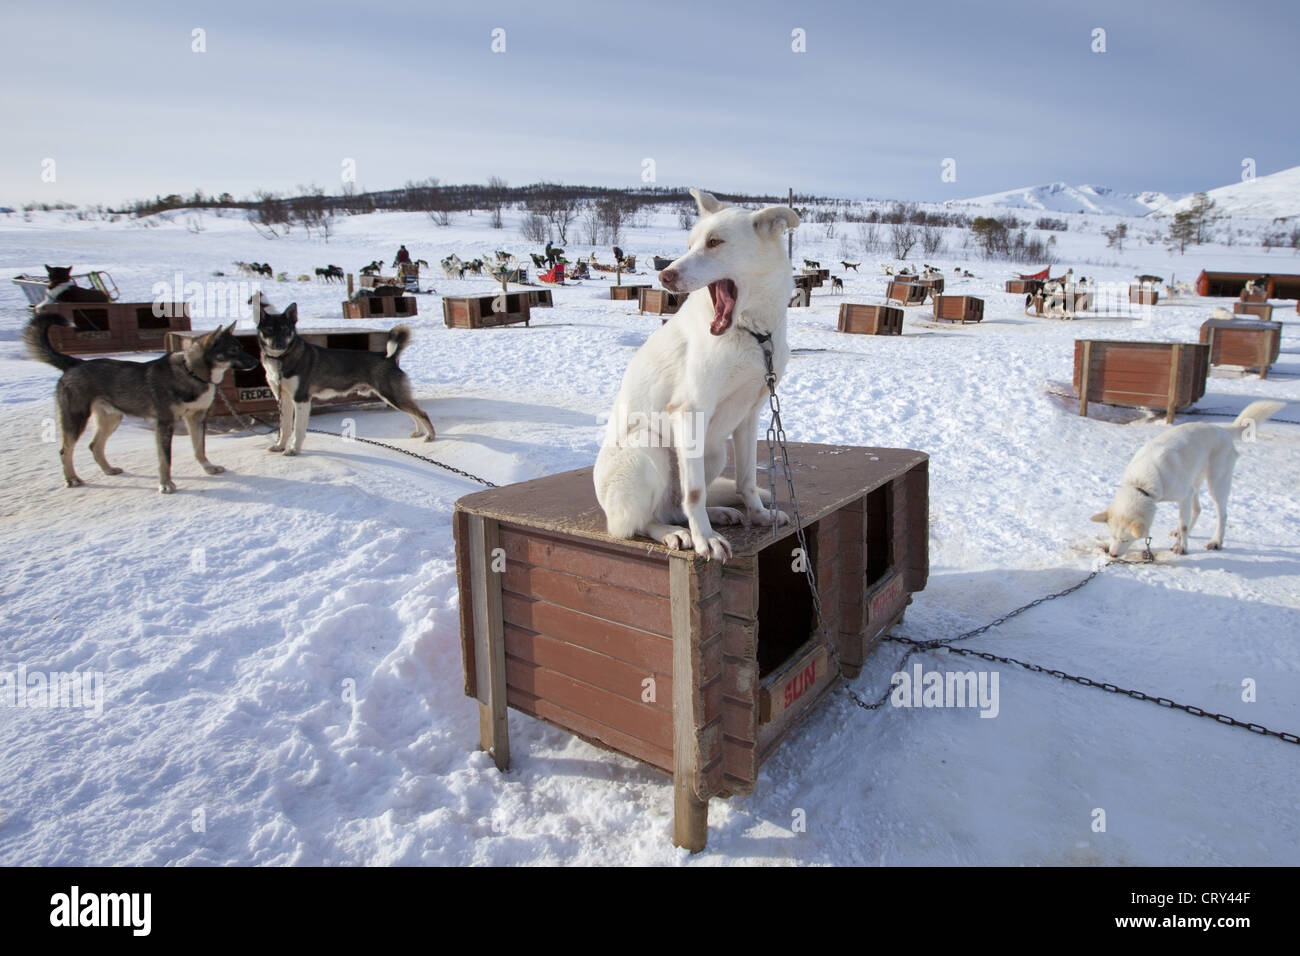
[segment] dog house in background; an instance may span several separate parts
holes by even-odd
[[[1145,306],[1155,306],[1158,302],[1158,291],[1154,286],[1146,285],[1137,285],[1131,284],[1129,287],[1129,303]]]
[[[1271,320],[1274,306],[1266,302],[1244,301],[1233,302],[1233,315],[1247,315],[1263,320]],[[1297,306],[1300,307],[1300,301]]]
[[[235,331],[234,336],[248,353],[258,359],[258,366],[248,371],[232,369],[224,376],[219,386],[219,392],[234,411],[241,415],[272,414],[278,417],[279,405],[268,384],[261,363],[260,343],[256,332]],[[342,328],[338,329],[299,329],[298,334],[308,343],[322,347],[386,353],[388,331],[377,329]],[[312,408],[376,401],[374,397],[367,394],[350,393],[342,396],[312,399]],[[182,351],[190,340],[205,335],[205,331],[168,332],[165,339],[166,352]],[[209,414],[215,418],[226,414],[225,404],[216,401]]]
[[[1167,423],[1172,424],[1176,410],[1191,406],[1204,395],[1209,366],[1210,346],[1199,344],[1097,340],[1076,340],[1073,384],[1080,401],[1080,415],[1086,416],[1090,402],[1140,408],[1165,408]]]
[[[646,287],[640,290],[638,301],[639,310],[640,314],[651,313],[659,316],[676,314],[688,297],[688,293],[679,293],[666,290]]]
[[[879,335],[902,335],[904,313],[902,309],[894,306],[844,303],[839,308],[837,331],[844,333]]]
[[[1264,292],[1267,298],[1300,299],[1300,275],[1292,274],[1268,275],[1257,273],[1227,272],[1213,272],[1204,269],[1198,276],[1196,283],[1197,294],[1201,296],[1240,296],[1247,281],[1253,280]]]
[[[958,296],[935,294],[933,301],[933,313],[936,320],[965,323],[982,321],[984,309],[984,302],[981,298],[970,296]]]
[[[723,528],[735,555],[723,565],[643,539],[631,541],[608,536],[588,468],[469,495],[456,502],[454,524],[466,695],[479,701],[480,742],[503,771],[509,765],[508,706],[674,776],[676,844],[696,851],[705,847],[709,798],[748,793],[755,787],[759,767],[839,679],[836,661],[850,680],[858,675],[870,650],[901,618],[912,593],[925,588],[928,572],[928,456],[909,450],[791,444],[791,466],[829,638],[818,632],[810,590],[797,562],[795,528]],[[778,478],[778,506],[794,516],[785,496]]]
[[[56,349],[67,354],[105,353],[139,351],[164,351],[166,333],[191,329],[189,303],[133,303],[108,302],[104,303],[55,303],[41,308],[40,313],[57,313],[68,319],[72,326],[50,326],[49,340]]]
[[[1040,279],[1018,279],[1006,280],[1005,289],[1006,293],[1035,295],[1041,291],[1045,282]]]
[[[530,325],[531,295],[527,292],[498,292],[493,294],[472,296],[444,296],[442,301],[444,316],[444,325],[448,328],[478,329],[516,324]]]
[[[342,303],[343,317],[347,319],[390,318],[399,318],[412,317],[418,314],[418,306],[416,297],[404,295],[398,296],[359,295]]]
[[[1267,321],[1210,319],[1201,325],[1200,332],[1200,342],[1209,346],[1209,365],[1214,366],[1226,365],[1258,370],[1260,379],[1266,378],[1269,367],[1278,360],[1280,352],[1281,324]]]
[[[820,286],[820,282],[816,281],[814,276],[799,274],[792,276],[794,294],[790,302],[791,307],[809,307],[813,289]]]
[[[611,300],[624,301],[639,301],[640,291],[652,288],[649,284],[625,284],[611,286],[609,290]]]
[[[887,286],[886,297],[889,302],[896,302],[904,306],[922,304],[929,293],[928,287],[912,280],[891,279]]]

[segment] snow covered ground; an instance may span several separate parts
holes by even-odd
[[[28,314],[17,288],[0,286],[0,515],[0,670],[103,672],[103,710],[0,709],[0,864],[304,864],[1300,864],[1300,747],[1020,670],[1000,666],[1000,715],[986,720],[970,709],[859,710],[840,692],[795,731],[765,767],[752,797],[712,801],[708,850],[694,858],[670,846],[671,786],[663,776],[512,711],[512,770],[500,775],[477,746],[476,709],[463,695],[450,515],[455,500],[478,486],[401,455],[313,435],[298,459],[267,454],[264,435],[212,434],[208,455],[230,471],[209,478],[177,438],[174,497],[156,494],[152,433],[128,420],[108,445],[124,475],[107,479],[79,446],[84,489],[64,489],[50,432],[56,371],[25,357],[20,336]],[[926,307],[910,309],[902,338],[846,336],[834,332],[840,301],[882,301],[885,280],[873,257],[847,276],[844,297],[817,289],[811,309],[790,311],[794,357],[781,389],[786,426],[792,440],[919,448],[931,454],[931,576],[899,632],[912,637],[947,637],[1077,580],[1093,566],[1101,528],[1087,518],[1106,504],[1131,454],[1165,425],[1137,411],[1101,408],[1081,419],[1068,392],[1075,337],[1193,340],[1215,301],[1160,302],[1149,318],[1033,319],[1001,288],[1016,266],[957,253],[936,256],[952,292],[985,297],[985,321],[968,327],[935,327]],[[970,645],[1155,693],[1286,731],[1300,731],[1300,425],[1265,423],[1237,466],[1225,551],[1204,552],[1213,519],[1207,507],[1189,555],[1147,566],[1114,565],[1082,592],[1033,610]],[[503,484],[592,463],[623,368],[658,320],[607,298],[606,280],[556,289],[554,310],[536,312],[532,329],[445,330],[438,296],[423,296],[404,363],[440,437],[432,446],[408,440],[406,416],[370,407],[318,414],[312,424],[392,441]],[[490,288],[489,279],[448,282],[435,273],[442,256],[529,250],[513,221],[493,232],[481,213],[441,229],[416,213],[344,218],[327,245],[297,233],[267,242],[238,217],[203,216],[195,233],[181,214],[158,226],[75,222],[59,214],[0,218],[0,262],[8,276],[49,263],[109,269],[126,299],[148,299],[156,281],[205,281],[236,259],[265,260],[293,276],[333,262],[350,271],[405,244],[433,264],[438,293]],[[1249,247],[1200,247],[1179,258],[1145,242],[1137,219],[1125,253],[1107,249],[1097,231],[1115,217],[1078,217],[1058,237],[1061,267],[1112,282],[1146,271],[1190,281],[1202,266],[1300,272],[1300,259]],[[1289,401],[1279,419],[1300,420],[1300,340],[1287,302],[1281,358],[1268,381],[1214,373],[1200,408],[1233,413],[1257,397]],[[794,254],[838,267],[858,235],[845,224],[802,226]],[[667,214],[629,232],[621,245],[642,259],[681,251],[686,235]],[[339,316],[339,287],[269,284],[276,305],[296,299],[304,316]],[[855,686],[871,696],[887,684],[902,649],[884,644]],[[969,670],[970,660],[925,653],[925,668]],[[1161,505],[1157,542],[1174,527],[1172,506]],[[791,832],[796,810],[806,813],[807,832]],[[1257,685],[1257,701],[1242,701],[1244,679]],[[570,255],[592,251],[570,236]],[[953,279],[958,264],[979,278]]]

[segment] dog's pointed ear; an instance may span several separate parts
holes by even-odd
[[[688,191],[696,200],[698,209],[703,216],[720,211],[722,209],[727,208],[729,204],[723,203],[710,193],[697,188],[693,188]]]
[[[283,311],[282,315],[292,324],[296,324],[297,318],[297,310],[296,303],[292,303]]]
[[[752,214],[752,219],[755,230],[761,235],[775,236],[785,229],[793,230],[799,226],[800,221],[796,212],[788,206],[778,206],[766,207]]]
[[[1107,523],[1109,519],[1109,509],[1095,514],[1090,517],[1090,521],[1097,523]]]
[[[200,340],[201,347],[206,348],[213,344],[222,331],[222,327],[218,326],[203,335]]]
[[[224,333],[228,335],[233,335],[234,330],[237,324],[238,320],[234,320],[229,326],[224,329]]]

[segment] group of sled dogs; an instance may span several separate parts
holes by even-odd
[[[721,527],[741,525],[781,526],[790,520],[757,485],[757,442],[771,384],[778,384],[791,357],[786,314],[794,280],[782,233],[800,225],[796,211],[781,205],[751,211],[723,203],[707,192],[692,189],[701,216],[689,235],[687,251],[658,274],[664,289],[689,295],[675,319],[658,327],[629,361],[594,469],[594,488],[611,536],[628,539],[645,536],[670,547],[724,562],[733,552]],[[25,333],[31,354],[62,371],[56,390],[61,436],[59,454],[68,487],[84,484],[73,469],[73,450],[92,416],[97,424],[90,451],[105,474],[120,474],[103,455],[107,440],[126,414],[156,422],[160,492],[171,493],[171,442],[176,420],[186,421],[198,462],[210,475],[223,471],[205,458],[204,420],[222,378],[231,369],[251,370],[257,362],[233,336],[234,323],[196,338],[183,350],[143,363],[101,359],[84,360],[61,353],[49,343],[49,326],[67,321],[55,312],[38,310]],[[1141,448],[1125,470],[1111,504],[1091,519],[1108,526],[1107,554],[1119,559],[1138,541],[1149,540],[1158,502],[1177,502],[1179,513],[1173,552],[1183,553],[1200,511],[1199,489],[1207,483],[1218,521],[1206,549],[1221,548],[1238,439],[1284,406],[1282,402],[1256,401],[1229,426],[1195,423],[1169,428]],[[433,424],[411,396],[410,381],[397,363],[411,332],[400,324],[389,332],[385,354],[323,348],[307,343],[296,331],[296,305],[277,312],[259,292],[254,298],[263,368],[280,405],[279,437],[269,450],[295,456],[302,447],[312,400],[363,389],[413,418],[413,437],[434,438]],[[51,270],[51,281],[69,281],[69,270]],[[669,421],[668,434],[643,434]],[[735,478],[721,477],[730,459]]]

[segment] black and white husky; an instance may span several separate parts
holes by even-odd
[[[268,384],[280,403],[280,427],[278,441],[267,450],[295,456],[301,449],[309,421],[312,397],[327,398],[357,392],[373,394],[390,406],[409,414],[417,427],[411,436],[433,441],[435,432],[429,417],[413,400],[409,380],[398,364],[399,356],[410,340],[410,329],[402,324],[389,330],[386,353],[327,348],[308,343],[297,333],[297,304],[291,304],[282,313],[274,311],[264,299],[255,299],[258,313],[258,332],[262,363]]]

